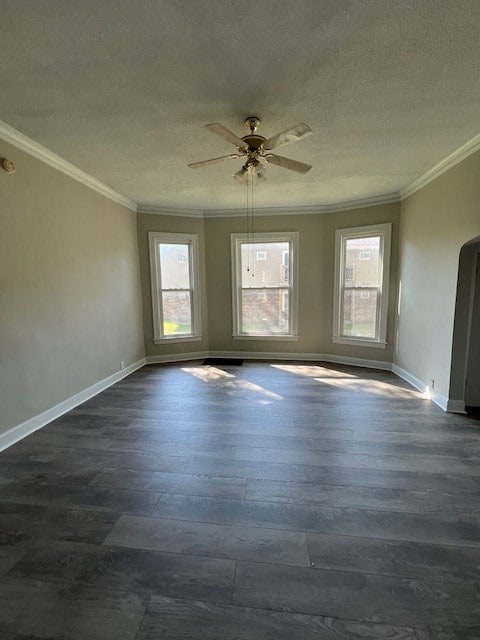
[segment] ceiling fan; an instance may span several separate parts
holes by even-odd
[[[243,184],[248,184],[255,176],[261,181],[266,180],[265,171],[267,163],[276,165],[303,174],[307,173],[312,167],[307,164],[288,158],[271,153],[270,151],[285,144],[298,141],[313,133],[308,125],[300,123],[274,136],[267,139],[255,132],[260,122],[259,118],[255,116],[246,117],[245,123],[250,130],[249,134],[241,138],[219,123],[206,124],[205,127],[209,130],[235,146],[239,152],[227,155],[189,164],[189,168],[196,169],[230,159],[246,158],[245,163],[240,170],[233,174],[234,179]]]

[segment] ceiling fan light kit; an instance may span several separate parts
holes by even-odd
[[[248,116],[244,122],[251,132],[241,138],[219,123],[213,123],[205,125],[208,130],[222,138],[237,148],[238,153],[218,157],[189,164],[189,168],[196,169],[230,159],[245,158],[245,162],[240,170],[232,175],[240,184],[247,184],[255,178],[260,181],[266,181],[265,170],[267,164],[272,164],[303,174],[307,173],[312,167],[310,165],[277,155],[269,152],[280,146],[300,140],[313,133],[308,125],[300,123],[268,139],[255,132],[261,122],[257,116]]]

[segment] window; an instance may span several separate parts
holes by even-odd
[[[267,259],[267,255],[266,251],[257,251],[256,254],[256,259],[259,261],[263,261]]]
[[[167,340],[182,341],[197,340],[201,339],[200,316],[200,306],[198,290],[198,263],[197,236],[188,234],[174,234],[155,232],[149,232],[152,296],[154,340],[156,344]]]
[[[264,339],[293,340],[297,339],[297,288],[296,284],[297,272],[296,264],[297,256],[298,232],[286,233],[257,233],[253,239],[245,234],[231,234],[232,243],[233,327],[233,334],[236,339]],[[258,265],[259,255],[265,255]]]
[[[377,225],[337,230],[335,249],[335,290],[334,299],[333,342],[385,348],[386,344],[389,269],[391,234],[391,223]]]

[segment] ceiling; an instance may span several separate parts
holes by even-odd
[[[263,0],[256,2],[245,0],[87,0],[75,1],[0,0],[0,119],[129,198],[141,204],[202,209],[235,208],[245,206],[245,190],[232,179],[232,173],[242,166],[239,159],[197,170],[188,169],[187,163],[235,152],[233,147],[204,128],[205,123],[220,122],[241,136],[247,134],[243,119],[256,114],[262,121],[258,132],[268,137],[301,121],[310,125],[315,135],[281,149],[278,153],[314,165],[306,176],[269,165],[268,182],[255,188],[255,204],[259,207],[330,204],[398,192],[480,131],[480,3],[476,0]]]

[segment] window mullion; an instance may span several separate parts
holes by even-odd
[[[259,287],[255,288],[249,287],[241,287],[241,292],[264,292],[262,291],[268,292],[268,291],[272,292],[281,291],[288,291],[291,289],[288,287],[275,287],[277,288],[269,287]]]

